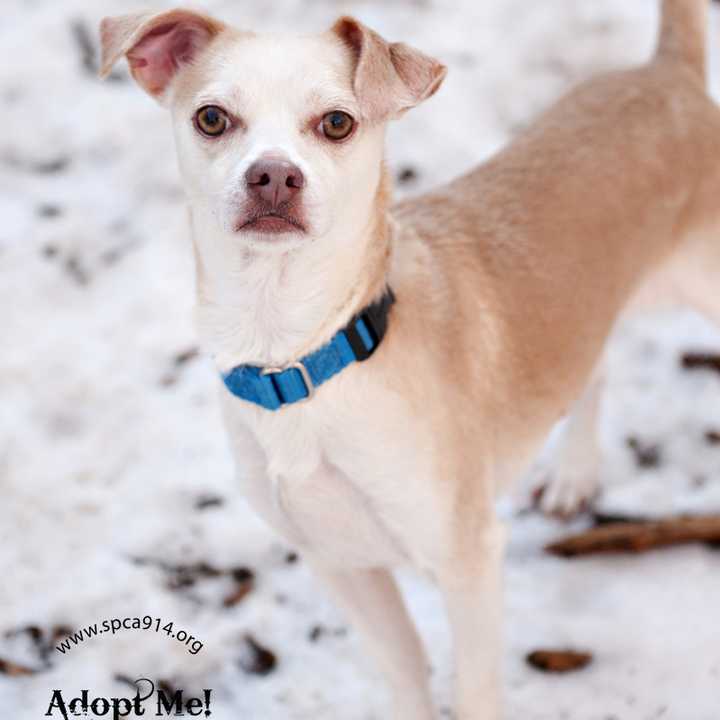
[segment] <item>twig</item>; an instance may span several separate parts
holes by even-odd
[[[557,556],[566,557],[604,553],[617,553],[622,552],[639,553],[662,547],[698,542],[715,544],[720,542],[720,516],[697,516],[672,518],[655,521],[627,522],[616,522],[597,526],[585,532],[574,535],[546,546],[546,551]]]
[[[688,370],[693,370],[702,369],[715,371],[720,373],[720,354],[698,353],[686,353],[682,358],[682,367]]]

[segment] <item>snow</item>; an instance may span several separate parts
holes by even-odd
[[[126,0],[4,0],[0,86],[4,130],[0,146],[0,293],[2,350],[0,354],[0,658],[35,667],[39,661],[26,638],[5,635],[26,625],[82,627],[104,619],[152,615],[188,631],[205,644],[196,655],[165,635],[135,630],[86,641],[65,654],[51,652],[52,668],[28,677],[0,676],[0,717],[15,720],[43,717],[55,687],[71,698],[84,688],[109,697],[132,693],[115,676],[163,678],[193,694],[213,688],[213,717],[249,720],[384,718],[388,711],[381,684],[362,656],[354,634],[332,632],[346,625],[302,563],[286,562],[287,547],[262,526],[238,496],[216,401],[217,383],[211,363],[202,357],[175,366],[173,358],[195,346],[191,253],[167,116],[129,82],[99,83],[82,65],[72,23],[94,30],[101,16],[137,10]],[[698,546],[640,556],[563,561],[542,554],[544,543],[573,529],[531,514],[514,512],[507,566],[506,716],[539,720],[649,720],[655,717],[718,720],[720,674],[720,554]],[[247,28],[317,30],[349,11],[391,38],[408,41],[448,62],[451,72],[442,92],[390,131],[389,158],[393,169],[415,168],[418,179],[398,188],[398,194],[420,191],[451,177],[487,156],[572,83],[598,71],[638,61],[651,50],[657,18],[656,0],[557,0],[533,4],[518,0],[356,2],[281,0],[270,3],[206,1],[207,10]],[[604,419],[606,509],[643,514],[720,511],[720,448],[704,442],[705,431],[720,427],[720,379],[711,373],[680,371],[678,357],[684,349],[720,349],[720,332],[690,312],[663,313],[625,327],[612,348],[610,381]],[[451,704],[451,649],[438,594],[427,582],[402,572],[402,583],[430,650],[435,698],[445,710]],[[174,564],[204,561],[223,569],[247,565],[256,572],[256,589],[234,608],[221,607],[232,583],[227,577],[202,580],[186,590],[167,590],[165,572],[132,558],[151,558]],[[577,675],[550,678],[526,667],[523,656],[539,646],[591,649],[596,662]],[[238,667],[246,632],[277,653],[278,669],[266,676],[248,675]],[[663,448],[660,468],[639,471],[624,441],[631,434]],[[199,510],[195,503],[204,496],[220,496],[224,504]],[[308,633],[318,624],[330,630],[311,643]],[[714,86],[720,63],[713,51]]]

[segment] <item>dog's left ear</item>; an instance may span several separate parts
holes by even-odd
[[[119,57],[126,56],[133,76],[140,86],[162,103],[163,96],[171,81],[183,67],[189,63],[225,28],[224,24],[205,15],[184,9],[177,9],[159,13],[148,13],[105,18],[100,27],[102,54],[100,77],[106,77]]]
[[[389,43],[372,30],[353,18],[341,17],[331,29],[354,54],[354,90],[366,118],[372,121],[382,121],[394,118],[432,96],[439,88],[447,73],[447,68],[442,63],[403,43]]]

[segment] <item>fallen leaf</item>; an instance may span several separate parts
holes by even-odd
[[[537,650],[527,655],[526,660],[531,666],[541,671],[549,673],[566,673],[580,670],[586,667],[592,662],[593,658],[592,654],[585,652],[580,652],[569,650]]]

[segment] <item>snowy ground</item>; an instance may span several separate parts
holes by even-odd
[[[288,562],[287,549],[257,522],[237,495],[216,403],[216,377],[208,360],[185,356],[196,345],[191,320],[193,282],[188,237],[166,115],[127,81],[124,70],[104,86],[94,78],[92,48],[82,54],[83,40],[103,15],[134,11],[138,5],[122,0],[3,0],[0,81],[3,133],[0,142],[0,388],[0,659],[35,668],[42,664],[28,634],[5,636],[25,626],[79,628],[107,618],[152,615],[186,630],[205,643],[195,656],[176,640],[152,632],[130,631],[87,641],[64,655],[51,651],[49,669],[27,676],[0,675],[0,717],[25,720],[43,716],[55,687],[71,698],[83,687],[102,697],[133,694],[117,676],[160,678],[191,693],[214,689],[213,718],[241,720],[368,720],[388,717],[380,686],[359,655],[356,640],[300,562]],[[507,568],[507,717],[528,720],[717,720],[720,716],[720,553],[696,546],[634,558],[561,561],[542,555],[542,545],[568,528],[526,513],[515,517]],[[518,0],[381,2],[208,0],[205,7],[227,19],[255,28],[323,29],[341,12],[352,12],[393,39],[403,38],[442,58],[452,70],[442,93],[391,131],[390,160],[398,175],[411,168],[417,178],[401,185],[398,192],[416,192],[452,176],[497,148],[569,84],[595,71],[641,59],[651,48],[657,14],[655,0],[548,0],[538,4]],[[720,350],[720,334],[694,314],[664,314],[625,329],[615,345],[604,429],[608,507],[641,514],[720,510],[720,446],[705,441],[706,431],[720,428],[720,376],[680,371],[677,358],[684,349]],[[434,689],[440,706],[448,707],[451,670],[448,637],[436,591],[415,577],[402,579],[431,651]],[[201,577],[190,587],[167,589],[175,574],[159,566],[200,562],[224,569],[247,567],[255,571],[255,589],[236,605],[225,609],[221,601],[234,588],[231,577]],[[547,645],[586,648],[596,653],[594,666],[574,676],[548,677],[524,666],[525,652]],[[277,668],[265,677],[242,670],[247,633],[277,654]],[[629,435],[662,448],[659,467],[640,471],[625,444]]]

